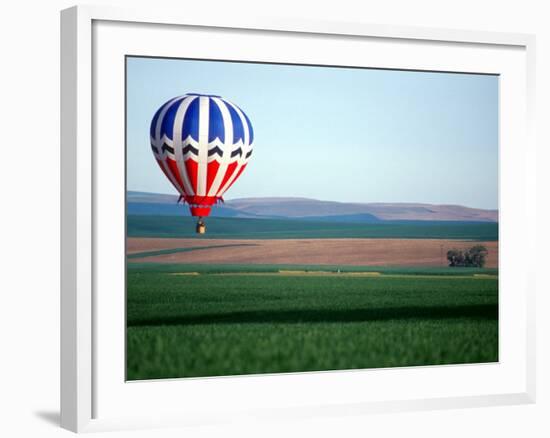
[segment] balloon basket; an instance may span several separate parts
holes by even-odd
[[[196,233],[199,234],[205,234],[206,232],[206,226],[204,222],[201,221],[203,220],[199,220],[197,223],[196,228]]]

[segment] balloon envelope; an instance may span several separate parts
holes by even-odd
[[[150,135],[151,145],[155,158],[163,172],[190,207],[192,216],[208,216],[212,205],[216,204],[243,172],[252,154],[253,140],[253,130],[250,121],[244,112],[234,104],[218,96],[193,94],[187,94],[169,100],[158,109],[151,122]]]

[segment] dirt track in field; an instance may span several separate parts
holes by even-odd
[[[184,252],[130,259],[134,262],[240,264],[302,264],[372,266],[446,266],[446,252],[450,249],[466,249],[478,244],[484,245],[488,250],[487,267],[491,268],[498,267],[498,242],[480,242],[432,239],[303,239],[257,240],[181,239],[142,238],[128,238],[127,251],[128,255],[149,251],[182,248],[199,248]]]

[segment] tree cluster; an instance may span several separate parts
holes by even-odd
[[[486,247],[482,245],[476,245],[471,248],[464,251],[456,249],[452,249],[447,252],[447,258],[450,267],[483,267],[485,264],[488,251]]]

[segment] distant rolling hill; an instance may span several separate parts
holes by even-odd
[[[178,203],[178,195],[170,195],[127,191],[127,215],[164,216],[190,216],[189,209],[186,204]],[[258,214],[249,213],[228,207],[226,204],[219,204],[213,207],[211,216],[216,217],[258,218]]]
[[[498,222],[498,210],[491,210],[477,209],[456,205],[439,205],[415,203],[349,203],[329,201],[322,201],[304,198],[246,198],[228,201],[225,205],[233,209],[251,214],[291,218],[332,217],[339,220],[344,216],[366,215],[365,219],[388,220],[475,221]]]
[[[299,219],[311,221],[349,223],[374,223],[388,221],[443,221],[466,222],[498,222],[498,210],[477,209],[456,205],[439,205],[415,203],[350,203],[318,200],[305,198],[276,197],[278,198],[247,198],[231,200],[213,207],[211,216],[225,218],[288,219]],[[127,191],[127,214],[132,215],[190,216],[187,207],[177,203],[178,196],[174,195]]]

